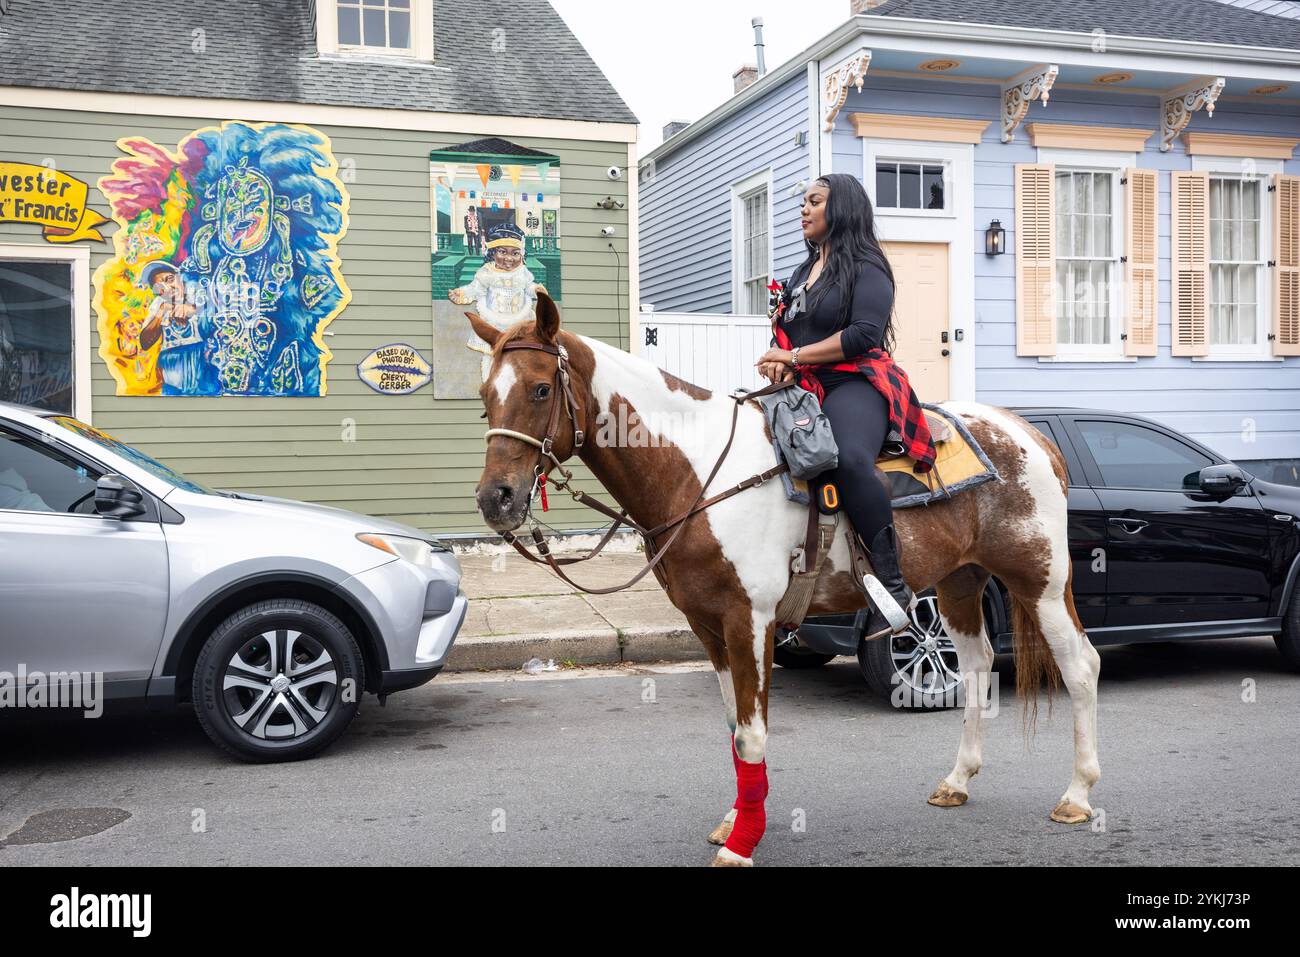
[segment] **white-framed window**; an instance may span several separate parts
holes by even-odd
[[[1209,204],[1209,278],[1207,328],[1208,354],[1220,357],[1265,354],[1267,342],[1267,298],[1266,249],[1268,233],[1265,228],[1268,204],[1266,180],[1258,175],[1215,173],[1210,175]]]
[[[318,51],[323,54],[408,57],[418,60],[433,60],[433,0],[317,0],[317,29]]]
[[[89,423],[91,415],[89,248],[0,243],[0,400],[70,414]]]
[[[1118,169],[1057,165],[1055,172],[1056,213],[1057,355],[1100,356],[1122,354],[1121,273],[1120,255],[1123,247],[1121,173]]]
[[[1269,360],[1273,358],[1269,335],[1272,329],[1273,283],[1267,264],[1273,258],[1274,196],[1269,190],[1273,175],[1285,171],[1282,160],[1192,156],[1192,169],[1209,174],[1210,186],[1208,201],[1209,265],[1206,311],[1206,353],[1195,361],[1236,360]]]
[[[876,208],[882,211],[901,211],[910,215],[937,214],[950,214],[953,202],[950,169],[950,163],[938,159],[930,160],[879,155],[874,159]]]
[[[411,0],[337,0],[338,37],[340,49],[358,49],[397,53],[411,53]]]
[[[770,169],[765,169],[732,186],[733,314],[766,315],[769,295],[767,287],[772,277],[772,186]]]

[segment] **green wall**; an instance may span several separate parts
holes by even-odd
[[[99,354],[92,310],[91,362],[94,424],[207,485],[325,503],[445,533],[487,532],[474,507],[473,490],[484,461],[482,406],[477,400],[434,400],[432,384],[409,396],[378,395],[356,377],[355,365],[374,348],[393,342],[408,342],[432,360],[429,151],[476,139],[487,133],[436,133],[314,126],[329,137],[340,165],[354,161],[349,229],[339,248],[344,275],[352,291],[352,302],[327,328],[326,341],[334,355],[328,366],[328,396],[312,399],[121,397]],[[627,144],[504,135],[505,139],[561,157],[563,313],[566,328],[628,348],[628,227],[626,210],[603,211],[594,205],[609,194],[626,204],[628,178],[612,182],[604,174],[609,165],[627,166]],[[51,157],[58,169],[91,183],[91,207],[107,215],[108,205],[94,185],[120,154],[115,144],[122,136],[142,136],[171,149],[189,132],[237,116],[206,120],[19,108],[0,105],[0,160],[40,164]],[[554,494],[547,522],[558,527],[592,527],[600,516],[572,505],[568,496]],[[37,226],[0,223],[0,242],[45,245]],[[111,242],[92,243],[92,272],[111,254]],[[614,224],[617,263],[599,229]],[[581,465],[576,472],[583,488],[599,487]],[[355,422],[355,442],[343,441],[348,422]]]

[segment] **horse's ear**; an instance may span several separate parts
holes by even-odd
[[[543,343],[554,343],[558,334],[561,322],[558,307],[545,291],[539,289],[536,310],[536,334]]]
[[[467,311],[466,315],[476,335],[491,346],[495,346],[502,332],[487,322],[483,320],[475,313]]]

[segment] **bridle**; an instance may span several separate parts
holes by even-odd
[[[734,403],[728,440],[690,509],[673,519],[651,529],[646,529],[628,517],[626,508],[618,511],[569,484],[573,476],[553,452],[554,440],[559,428],[561,412],[568,411],[574,427],[573,453],[584,447],[585,435],[579,425],[581,409],[572,390],[568,351],[562,343],[551,344],[515,339],[502,344],[501,350],[530,349],[556,356],[557,366],[546,431],[541,439],[515,430],[492,427],[485,432],[485,442],[496,436],[514,438],[540,450],[534,469],[534,480],[526,508],[532,538],[537,551],[536,556],[511,532],[501,533],[503,539],[529,561],[547,565],[565,582],[589,594],[608,594],[629,588],[657,566],[686,527],[686,520],[714,504],[789,470],[783,462],[706,499],[705,493],[728,455],[734,439],[740,406],[746,401],[794,386],[796,381],[775,383],[752,392],[731,394]],[[613,523],[595,547],[587,555],[559,559],[552,555],[539,525],[532,513],[532,500],[545,485],[548,457],[563,478],[550,482],[554,487],[567,491],[576,501],[613,518]],[[589,588],[572,580],[560,566],[590,560],[599,553],[623,524],[640,533],[645,540],[648,564],[624,584],[602,588]],[[654,549],[654,539],[671,528],[675,530],[661,549]]]
[[[545,479],[546,459],[550,459],[563,478],[552,483],[556,488],[567,489],[572,474],[552,451],[562,411],[567,411],[574,426],[573,449],[575,454],[584,445],[585,435],[579,424],[580,407],[572,390],[568,350],[561,344],[552,345],[521,340],[510,340],[502,346],[502,351],[530,349],[557,356],[555,384],[547,428],[542,440],[511,429],[493,428],[485,431],[485,441],[497,435],[513,438],[539,448],[538,460],[534,467],[534,482],[529,499],[530,503]]]

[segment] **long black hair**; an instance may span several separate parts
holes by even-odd
[[[876,234],[873,207],[861,182],[850,174],[832,173],[818,177],[815,182],[826,187],[829,192],[825,212],[827,233],[821,243],[829,244],[826,264],[813,289],[814,302],[809,302],[809,308],[834,288],[840,292],[840,325],[847,325],[852,312],[854,289],[864,263],[872,262],[881,268],[888,278],[892,289],[895,285],[894,275]],[[808,255],[800,269],[806,277],[819,256],[821,244],[806,241]],[[883,338],[883,349],[892,353],[895,343],[893,324],[893,311],[891,307]]]

